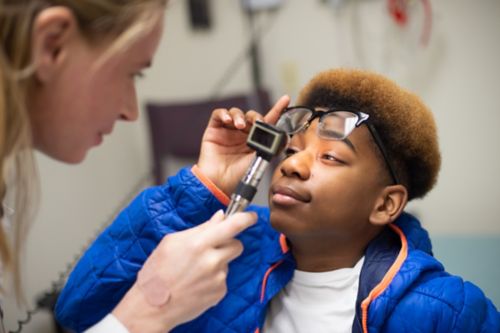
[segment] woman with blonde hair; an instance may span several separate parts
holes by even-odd
[[[116,120],[135,121],[138,113],[134,80],[151,62],[161,37],[165,0],[0,0],[0,200],[0,263],[4,272],[12,274],[18,301],[22,299],[20,255],[29,225],[36,175],[32,153],[35,149],[57,160],[69,163],[81,162],[90,148],[101,143],[104,136],[110,133]],[[156,248],[138,275],[138,279],[113,311],[88,331],[93,332],[164,332],[181,323],[190,320],[220,300],[226,291],[227,264],[241,253],[243,245],[233,237],[255,222],[255,215],[248,213],[241,213],[230,217],[230,223],[218,223],[224,217],[219,213],[199,227],[165,237]],[[14,198],[5,206],[5,198]],[[4,328],[0,317],[0,331]]]

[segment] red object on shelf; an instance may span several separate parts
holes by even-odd
[[[405,0],[388,0],[388,8],[389,12],[392,16],[398,25],[403,26],[407,24],[408,18],[406,2]]]
[[[406,25],[408,21],[408,5],[407,7],[408,0],[388,0],[388,10],[390,14],[394,20],[398,25],[402,27]],[[421,0],[422,5],[424,10],[424,23],[420,40],[422,46],[427,46],[429,41],[431,32],[432,24],[432,10],[430,0]]]

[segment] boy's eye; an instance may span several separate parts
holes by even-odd
[[[323,158],[328,160],[335,161],[336,159],[333,155],[329,154],[323,154]]]
[[[295,149],[291,148],[286,148],[284,152],[283,153],[285,158],[287,158],[296,153],[297,151]]]
[[[328,161],[341,163],[345,163],[344,162],[338,159],[335,155],[331,154],[324,154],[323,153],[322,158]]]

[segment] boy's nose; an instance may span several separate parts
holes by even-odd
[[[283,175],[289,177],[296,177],[302,180],[306,180],[310,177],[310,173],[312,157],[307,151],[300,151],[302,152],[297,152],[287,158],[281,163],[280,170]]]

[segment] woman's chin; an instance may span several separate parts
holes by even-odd
[[[51,152],[43,151],[42,149],[42,153],[60,162],[66,163],[69,164],[77,164],[82,163],[85,159],[87,155],[87,153],[89,149],[72,149],[74,150],[63,152]]]

